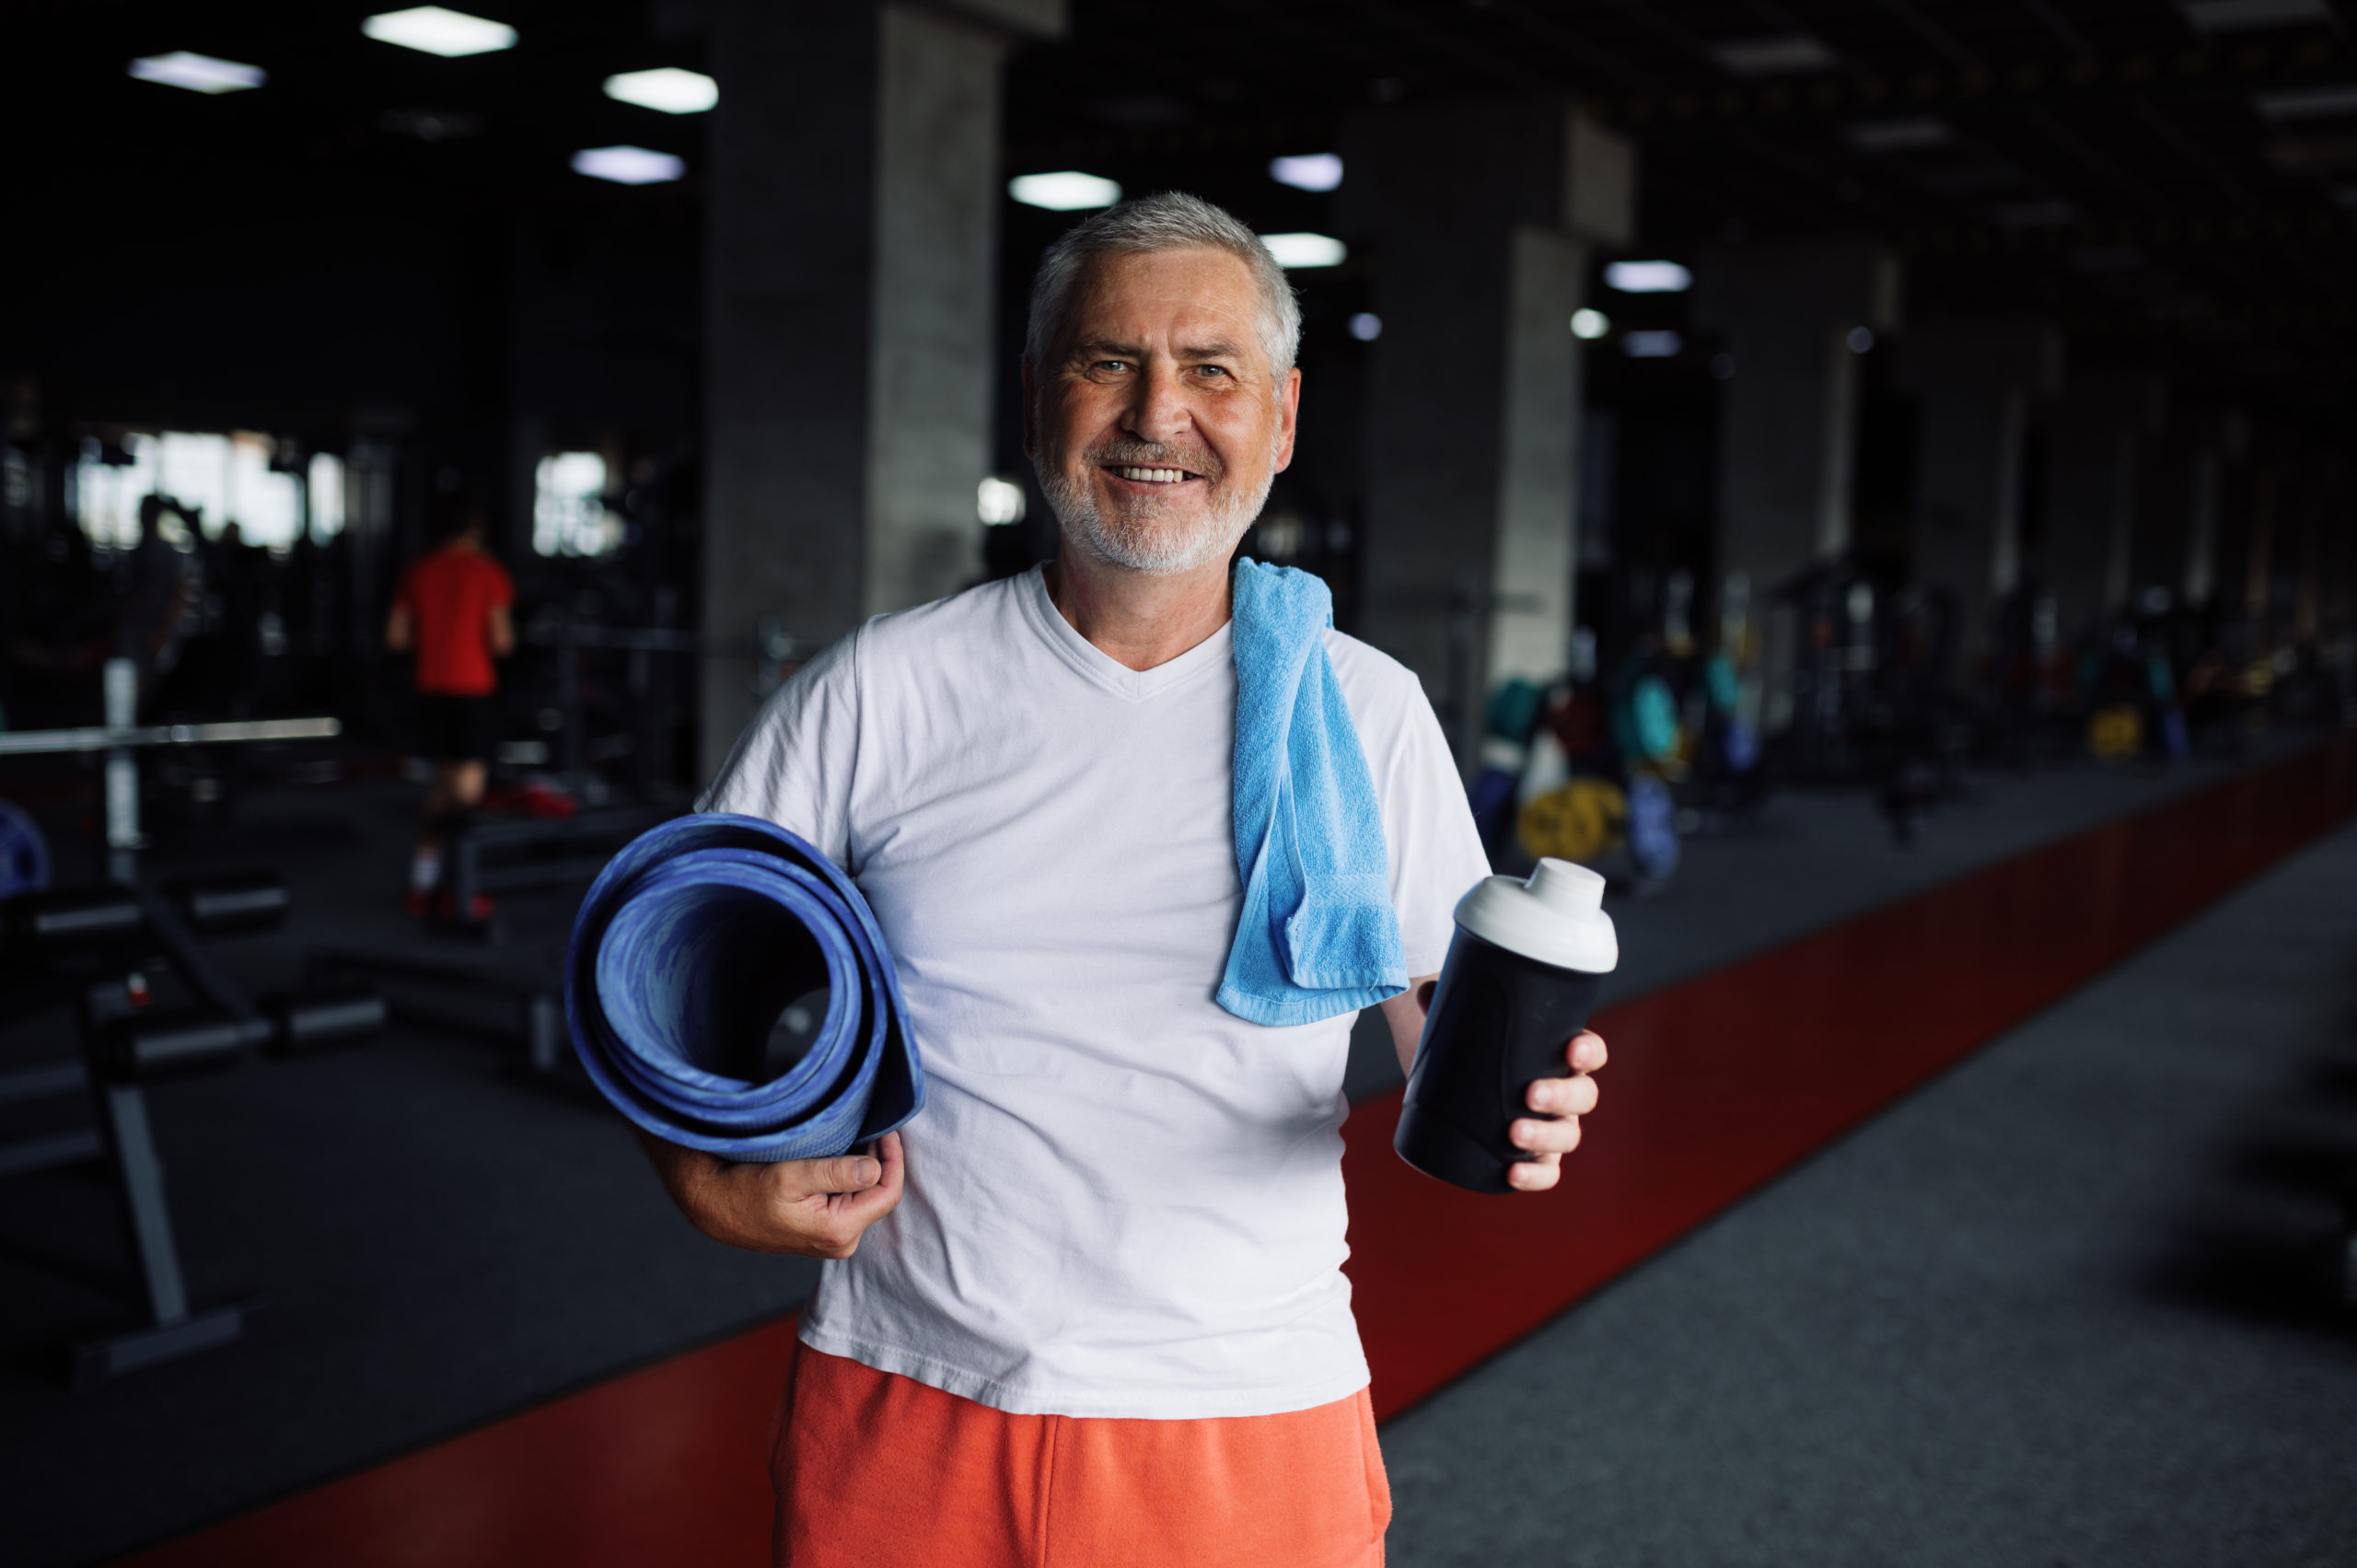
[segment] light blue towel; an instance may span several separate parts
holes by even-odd
[[[1237,686],[1233,768],[1233,820],[1245,902],[1216,1001],[1234,1015],[1270,1027],[1308,1023],[1372,1005],[1405,990],[1407,981],[1401,933],[1391,901],[1386,838],[1367,762],[1323,641],[1332,618],[1330,594],[1322,580],[1303,572],[1239,560],[1235,568],[1231,637]]]

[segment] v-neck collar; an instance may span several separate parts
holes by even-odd
[[[1044,585],[1044,567],[1036,565],[1022,577],[1016,591],[1027,617],[1056,654],[1079,675],[1132,702],[1143,702],[1173,690],[1228,663],[1232,656],[1231,622],[1225,622],[1203,642],[1145,671],[1130,668],[1088,641],[1057,610]]]

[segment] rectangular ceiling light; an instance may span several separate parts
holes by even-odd
[[[1954,131],[1945,121],[1931,117],[1908,117],[1851,123],[1843,131],[1849,145],[1860,152],[1878,154],[1922,150],[1947,145],[1954,142]]]
[[[1295,232],[1260,235],[1260,238],[1281,266],[1287,269],[1320,268],[1339,265],[1347,259],[1347,248],[1341,239],[1315,233]]]
[[[1343,163],[1341,156],[1332,152],[1278,157],[1271,161],[1269,170],[1271,180],[1305,191],[1321,192],[1336,190],[1343,179]]]
[[[1605,270],[1605,281],[1608,286],[1618,291],[1631,293],[1674,293],[1686,291],[1691,285],[1691,273],[1684,265],[1666,260],[1631,260],[1609,262]]]
[[[261,68],[184,51],[131,61],[127,71],[131,76],[209,95],[257,88],[264,84],[267,73]]]
[[[618,183],[635,185],[673,181],[682,179],[687,169],[683,160],[676,156],[633,145],[618,145],[576,151],[570,163],[574,170],[584,175]]]
[[[1629,331],[1621,340],[1622,352],[1630,358],[1670,358],[1678,354],[1684,347],[1681,334],[1673,330],[1663,329]]]
[[[510,49],[517,43],[517,30],[507,25],[431,5],[366,17],[362,23],[363,33],[371,39],[445,57],[458,57]]]
[[[2180,0],[2179,8],[2193,31],[2204,35],[2293,26],[2332,23],[2335,16],[2328,0]]]
[[[1803,32],[1779,36],[1732,41],[1709,46],[1709,52],[1723,70],[1736,76],[1752,77],[1831,70],[1838,63],[1835,55],[1821,41]]]
[[[1121,200],[1122,188],[1113,180],[1082,172],[1069,170],[1016,176],[1008,181],[1009,195],[1018,203],[1053,211],[1074,211],[1111,206]]]
[[[2357,115],[2357,83],[2322,87],[2277,89],[2254,95],[2253,108],[2264,118],[2276,122]]]
[[[680,114],[708,111],[716,105],[718,95],[716,80],[707,75],[679,68],[668,67],[613,75],[605,80],[602,90],[611,99],[668,113]]]

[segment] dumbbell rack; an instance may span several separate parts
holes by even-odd
[[[170,900],[132,889],[100,888],[19,898],[7,909],[9,939],[45,955],[94,947],[106,956],[104,978],[75,988],[80,1047],[77,1058],[0,1074],[0,1104],[88,1095],[93,1124],[0,1145],[0,1177],[100,1162],[108,1167],[136,1267],[145,1321],[128,1330],[78,1341],[72,1347],[73,1380],[80,1388],[239,1340],[255,1303],[248,1299],[198,1307],[192,1303],[171,1219],[163,1164],[153,1133],[145,1087],[168,1079],[234,1067],[258,1047],[282,1051],[374,1033],[385,1020],[382,1000],[360,992],[289,997],[260,1008],[204,956],[183,913],[212,932],[262,928],[284,912],[284,889],[272,878],[249,877],[179,888]],[[185,987],[209,1005],[192,1009],[152,1009],[143,964],[131,961],[134,943],[157,948]]]

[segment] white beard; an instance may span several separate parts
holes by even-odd
[[[1106,517],[1091,487],[1071,484],[1061,467],[1043,463],[1037,468],[1042,492],[1065,531],[1090,553],[1111,564],[1151,575],[1176,575],[1191,571],[1228,553],[1260,514],[1274,478],[1273,467],[1251,494],[1234,494],[1189,522],[1168,517],[1156,497],[1140,497],[1120,517]]]

